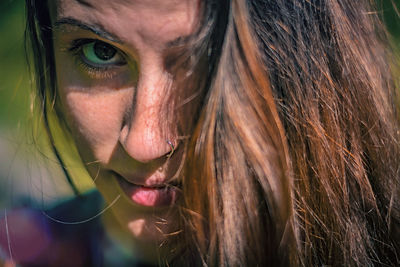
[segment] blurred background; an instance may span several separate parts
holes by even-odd
[[[0,0],[0,216],[4,208],[19,205],[24,201],[34,200],[44,206],[50,205],[61,199],[71,195],[71,191],[59,169],[56,161],[46,159],[52,155],[47,148],[43,137],[44,133],[32,122],[34,117],[31,111],[31,86],[26,62],[23,42],[24,38],[24,0]],[[396,6],[400,8],[399,0],[382,0],[377,4],[390,33],[393,37],[393,44],[400,44],[400,23],[399,14],[393,6],[393,1],[396,1]]]
[[[62,174],[56,161],[45,158],[53,158],[47,146],[43,130],[35,123],[38,119],[33,116],[31,106],[31,86],[28,68],[26,61],[24,45],[25,9],[23,0],[0,0],[0,218],[5,207],[19,206],[30,203],[31,200],[45,207],[71,195],[71,191]]]

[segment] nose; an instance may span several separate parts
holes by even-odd
[[[169,79],[168,75],[163,72],[161,68],[155,68],[151,69],[142,69],[139,78],[133,98],[129,106],[126,107],[126,113],[124,122],[120,134],[120,142],[127,154],[135,160],[142,163],[150,162],[168,155],[174,148],[173,131],[167,127],[164,120],[168,105],[164,102],[167,98],[166,94],[168,90]]]

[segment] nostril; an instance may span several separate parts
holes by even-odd
[[[131,158],[138,162],[145,163],[152,163],[164,161],[168,160],[175,156],[179,142],[174,139],[176,138],[167,139],[154,131],[151,132],[147,130],[146,132],[133,131],[129,131],[128,127],[126,127],[121,130],[119,143],[127,155]]]

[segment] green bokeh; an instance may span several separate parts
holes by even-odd
[[[6,130],[17,126],[22,122],[24,122],[29,109],[30,90],[29,81],[25,58],[23,42],[24,38],[24,2],[20,0],[0,0],[0,79],[0,129]]]
[[[390,33],[394,38],[395,41],[397,41],[397,47],[399,47],[400,45],[400,12],[400,1],[396,0],[381,0],[381,5],[380,9],[382,9],[384,16],[384,22],[385,22]]]

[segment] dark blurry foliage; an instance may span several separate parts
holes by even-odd
[[[24,2],[20,0],[0,0],[0,132],[13,128],[25,121],[26,116],[29,109],[30,90],[28,80],[27,70],[25,58],[24,45]]]

